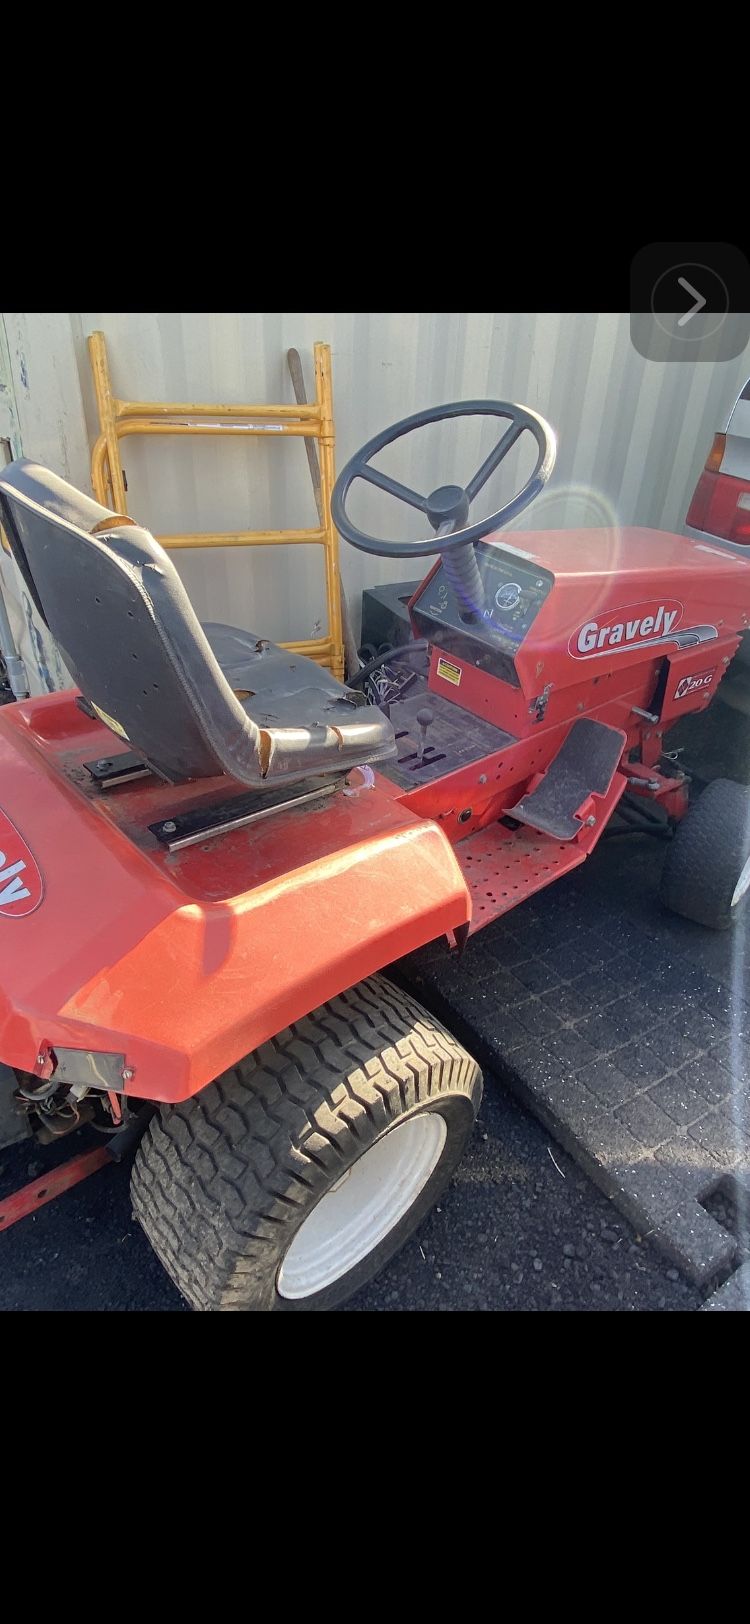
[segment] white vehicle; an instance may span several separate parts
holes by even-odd
[[[685,528],[687,535],[711,541],[720,540],[738,552],[750,547],[750,380],[748,380],[730,412],[724,429],[715,434],[712,446],[689,506]]]
[[[738,554],[746,551],[750,565],[750,378],[731,409],[724,428],[715,434],[709,454],[690,502],[684,527],[685,533],[695,538],[713,543],[719,542]],[[750,633],[744,639],[728,677],[719,689],[719,697],[735,709],[750,715]]]

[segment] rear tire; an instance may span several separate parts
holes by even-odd
[[[480,1105],[482,1086],[480,1068],[455,1039],[415,1001],[378,975],[336,997],[262,1046],[196,1096],[176,1106],[159,1108],[138,1148],[131,1183],[134,1212],[166,1270],[191,1305],[201,1310],[293,1310],[330,1308],[341,1303],[369,1279],[395,1254],[440,1196],[460,1160]]]
[[[673,911],[711,929],[726,929],[733,925],[746,906],[750,888],[750,788],[726,779],[718,779],[710,783],[680,823],[668,850],[661,881],[660,898]]]

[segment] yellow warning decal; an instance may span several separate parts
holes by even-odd
[[[91,700],[91,707],[99,718],[110,729],[128,742],[126,733],[122,726],[117,720],[110,716]]]
[[[449,661],[441,657],[437,663],[437,675],[447,681],[456,686],[460,685],[462,674],[462,668],[456,664]]]

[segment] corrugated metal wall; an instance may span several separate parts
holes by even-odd
[[[332,344],[338,468],[375,431],[418,409],[456,398],[491,397],[525,402],[546,416],[558,432],[558,462],[548,490],[514,528],[629,522],[677,529],[716,427],[750,371],[750,355],[717,366],[646,362],[630,344],[628,316],[619,314],[379,313],[95,313],[70,315],[69,351],[79,372],[67,391],[92,441],[97,428],[84,338],[95,328],[106,333],[115,392],[128,398],[222,401],[292,401],[285,354],[290,345],[299,348],[312,387],[311,345],[319,338]],[[154,530],[311,525],[316,521],[302,442],[159,440],[146,443],[130,439],[123,446],[132,512]],[[174,553],[200,616],[241,621],[273,638],[313,635],[324,608],[316,549]],[[424,443],[395,448],[381,464],[422,490],[469,474],[492,442],[489,427],[480,438],[476,424],[456,435],[448,427],[425,431]],[[363,555],[342,543],[342,570],[356,615],[362,586],[420,573],[408,559],[400,566]],[[371,489],[363,492],[354,516],[383,533],[413,535],[418,517]],[[499,507],[520,467],[508,467],[488,490],[488,506]],[[20,317],[26,348],[34,348],[35,325],[54,318]],[[80,478],[79,470],[66,467],[66,435],[61,430],[59,469]],[[35,399],[33,423],[44,417],[44,403]],[[32,355],[25,368],[32,396],[34,391]],[[51,423],[44,433],[46,455],[56,430]],[[25,454],[41,453],[24,432]]]

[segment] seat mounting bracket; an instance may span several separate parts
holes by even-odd
[[[198,808],[149,824],[149,831],[171,852],[217,837],[273,815],[332,795],[337,787],[338,779],[321,783],[308,780],[281,790],[243,794],[209,807]]]

